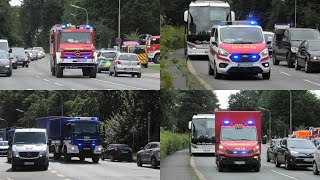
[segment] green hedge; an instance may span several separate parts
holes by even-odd
[[[177,49],[185,47],[184,46],[184,27],[176,27],[169,25],[165,25],[161,27],[161,53],[164,54],[160,56],[165,57],[167,53]]]
[[[168,131],[162,130],[160,132],[161,151],[161,159],[163,159],[168,155],[172,154],[175,152],[189,147],[189,136],[187,133],[183,134],[173,133]]]

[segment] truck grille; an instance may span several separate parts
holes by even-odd
[[[39,152],[19,152],[19,156],[25,158],[34,158],[39,156]]]

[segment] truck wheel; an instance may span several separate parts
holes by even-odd
[[[155,64],[159,64],[160,62],[160,54],[156,54],[154,58],[154,62]]]
[[[258,165],[254,167],[254,171],[257,172],[261,171],[260,170],[260,165]]]
[[[89,78],[96,78],[97,74],[97,67],[92,68],[90,69]]]
[[[55,76],[56,71],[55,73],[55,67],[51,67],[51,70],[52,76]]]
[[[291,168],[291,166],[288,161],[287,157],[285,157],[285,168],[286,170],[290,170]]]
[[[223,172],[223,166],[219,164],[217,165],[218,169],[219,172]]]
[[[12,171],[16,171],[17,170],[17,166],[16,165],[12,165]]]
[[[57,65],[55,70],[55,74],[57,78],[62,78],[63,76],[63,68],[61,68]]]
[[[93,163],[96,164],[99,162],[100,157],[98,156],[94,156],[92,159]]]
[[[143,163],[142,165],[141,157],[139,155],[137,158],[137,166],[142,167]]]
[[[61,154],[59,153],[54,153],[54,160],[59,160],[61,158]]]
[[[64,162],[68,162],[71,161],[71,157],[67,154],[67,150],[68,149],[64,148],[64,155],[63,153],[64,158]]]

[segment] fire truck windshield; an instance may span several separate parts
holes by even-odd
[[[237,141],[241,140],[248,141],[257,141],[257,132],[255,127],[251,128],[238,128],[240,129],[227,127],[222,127],[221,130],[221,140],[224,141]]]
[[[62,42],[67,43],[91,43],[90,33],[88,32],[63,32],[62,35]]]
[[[192,120],[192,138],[193,140],[214,139],[215,126],[214,125],[214,119],[212,118],[207,118],[199,119],[201,118],[197,118]]]

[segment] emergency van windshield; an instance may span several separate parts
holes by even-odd
[[[217,25],[222,21],[226,21],[229,13],[230,9],[226,7],[213,7],[207,6],[209,7],[199,6],[193,6],[189,8],[189,13],[190,13],[188,22],[188,26],[189,32],[188,30],[188,35],[210,35],[211,29],[213,25]]]
[[[192,139],[214,139],[214,134],[215,130],[214,119],[212,118],[206,118],[202,119],[198,118],[192,121]]]
[[[46,144],[46,137],[44,132],[16,132],[14,136],[13,143],[14,144]]]
[[[228,44],[258,44],[263,42],[263,35],[261,29],[257,27],[223,27],[225,28],[221,28],[221,42]]]
[[[91,43],[90,33],[88,32],[63,32],[62,35],[62,42],[67,43]]]
[[[221,140],[224,141],[237,141],[241,140],[248,141],[257,141],[257,132],[256,128],[232,128],[222,127],[221,130]]]

